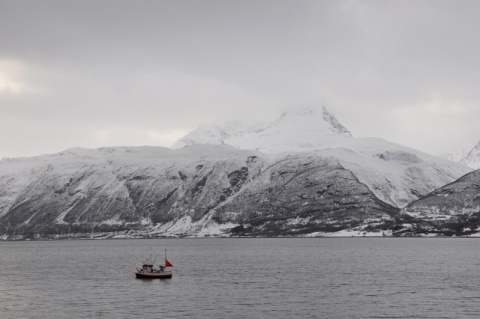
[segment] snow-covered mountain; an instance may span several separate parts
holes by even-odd
[[[474,169],[480,169],[480,141],[461,161],[461,163]]]
[[[353,172],[360,182],[364,183],[379,199],[397,207],[403,207],[431,191],[455,180],[461,176],[471,171],[468,167],[410,148],[378,138],[353,138],[340,144],[335,148],[316,151],[317,153],[334,157],[347,169]]]
[[[177,148],[198,143],[230,144],[237,148],[258,150],[265,153],[298,152],[312,151],[320,155],[333,157],[355,174],[360,181],[369,187],[379,199],[396,207],[402,207],[437,188],[453,181],[472,170],[467,167],[419,151],[378,138],[353,138],[351,134],[324,106],[321,110],[315,109],[305,109],[290,113],[284,113],[273,122],[247,126],[239,123],[219,126],[202,126],[179,140],[173,147]]]
[[[400,208],[471,171],[468,167],[378,138],[354,138],[325,108],[320,111],[308,110],[284,114],[273,122],[254,125],[237,124],[205,127],[191,133],[177,143],[174,149],[159,147],[126,147],[91,149],[71,149],[60,153],[28,158],[4,159],[0,161],[0,238],[8,239],[112,236],[123,237],[220,235],[225,236],[262,236],[295,235],[307,236],[347,231],[349,236],[367,231],[386,231],[414,217],[408,214],[399,215]]]
[[[478,144],[473,147],[470,151],[463,150],[459,152],[443,154],[440,157],[453,161],[460,163],[469,167],[473,169],[480,169],[480,141]]]
[[[290,112],[285,112],[278,118],[272,122],[265,122],[249,124],[235,122],[231,122],[220,125],[203,125],[188,134],[175,143],[171,148],[180,148],[187,145],[211,143],[212,144],[228,144],[239,148],[257,150],[266,153],[276,153],[296,151],[305,151],[332,146],[341,141],[351,138],[351,134],[324,106],[321,110],[313,108],[306,108]]]
[[[121,237],[211,235],[256,235],[265,236],[288,235],[309,235],[368,226],[370,222],[377,225],[391,224],[399,210],[379,200],[352,172],[345,168],[334,157],[311,153],[267,155],[254,151],[237,149],[227,145],[193,145],[177,150],[155,147],[84,149],[72,149],[61,153],[30,158],[4,160],[0,161],[0,236],[5,239],[113,236]]]
[[[468,151],[464,149],[461,150],[456,152],[453,152],[443,153],[438,156],[441,158],[447,159],[447,160],[459,163],[465,158],[468,153]]]

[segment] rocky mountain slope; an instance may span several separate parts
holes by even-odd
[[[5,239],[115,236],[119,237],[213,235],[260,235],[264,236],[316,234],[371,225],[374,222],[378,229],[392,224],[398,209],[381,201],[350,171],[332,157],[309,153],[278,155],[265,155],[255,151],[239,150],[227,145],[196,145],[176,150],[154,147],[130,148],[105,148],[97,150],[75,149],[56,154],[31,158],[4,160],[0,163],[0,235]]]
[[[411,223],[397,230],[407,233],[437,233],[453,235],[470,235],[480,233],[480,170],[476,170],[447,185],[436,190],[407,206],[402,212],[411,217]]]

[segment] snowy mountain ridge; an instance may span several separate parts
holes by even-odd
[[[465,158],[468,153],[468,151],[464,149],[461,150],[456,152],[449,152],[440,154],[439,157],[451,161],[459,163]]]
[[[476,144],[476,145],[461,161],[461,163],[474,169],[480,169],[480,142]]]
[[[448,153],[440,155],[440,157],[456,162],[460,163],[469,167],[473,169],[480,169],[480,142],[473,147],[470,151],[464,150],[457,152]]]
[[[321,110],[313,108],[306,108],[290,112],[284,112],[278,118],[271,122],[264,122],[249,124],[235,122],[231,122],[220,125],[202,125],[179,140],[171,148],[180,148],[187,145],[212,143],[210,144],[228,144],[240,148],[257,150],[266,153],[277,153],[293,151],[304,151],[332,146],[337,142],[351,137],[351,133],[342,125],[338,121],[324,106]]]

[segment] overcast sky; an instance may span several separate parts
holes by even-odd
[[[95,148],[104,146],[149,145],[169,146],[200,124],[236,119],[274,120],[282,110],[298,107],[325,105],[357,137],[376,136],[434,154],[472,148],[480,139],[480,1],[299,1],[193,0],[189,1],[61,0],[0,0],[0,158],[37,155],[56,152],[73,147]]]

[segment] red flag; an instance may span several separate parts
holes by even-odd
[[[173,266],[166,258],[165,261],[165,267],[173,267]]]

